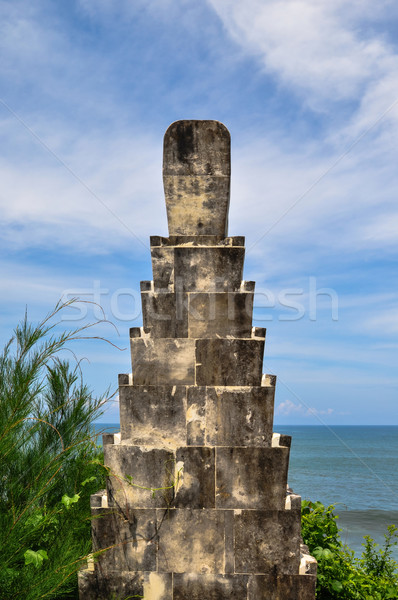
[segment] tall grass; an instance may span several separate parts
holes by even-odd
[[[26,317],[16,328],[0,357],[0,597],[4,600],[14,599],[35,600],[42,598],[77,598],[77,570],[91,549],[89,495],[104,486],[101,463],[101,452],[93,441],[92,424],[101,414],[106,395],[96,398],[83,382],[80,365],[75,362],[71,364],[63,357],[70,342],[88,335],[87,326],[71,331],[56,333],[65,304],[58,304],[52,313],[37,325],[30,324]]]

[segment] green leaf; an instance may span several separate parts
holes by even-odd
[[[332,580],[331,585],[332,589],[337,592],[341,592],[343,590],[343,586],[341,582],[336,580]]]
[[[62,498],[61,501],[69,511],[70,508],[73,504],[78,502],[80,498],[80,494],[76,494],[72,497],[69,497],[69,496],[65,494]]]
[[[42,549],[35,551],[29,549],[24,552],[25,566],[31,564],[37,568],[40,568],[42,565],[44,560],[48,560],[48,556],[46,551]]]
[[[94,476],[92,476],[84,480],[81,484],[81,485],[83,488],[86,484],[96,480],[96,477]]]

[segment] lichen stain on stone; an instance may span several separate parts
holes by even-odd
[[[164,580],[162,576],[154,572],[149,574],[148,581],[144,581],[144,596],[143,600],[163,600],[165,591],[165,585]]]

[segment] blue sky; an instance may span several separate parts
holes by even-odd
[[[232,135],[232,188],[229,234],[247,236],[245,279],[256,280],[255,324],[268,327],[264,371],[278,374],[275,422],[282,424],[398,424],[398,264],[398,49],[397,45],[398,7],[394,1],[320,2],[316,0],[119,0],[72,0],[65,2],[15,0],[0,2],[1,20],[0,191],[1,341],[6,341],[27,307],[32,320],[40,319],[65,294],[100,300],[108,317],[117,325],[119,337],[110,325],[100,324],[94,332],[127,349],[129,327],[140,325],[139,280],[151,279],[148,236],[167,233],[161,174],[163,133],[171,122],[184,118],[221,120]],[[73,350],[83,358],[86,379],[98,394],[109,386],[115,388],[117,373],[129,371],[129,353],[96,340],[76,343]],[[117,421],[117,399],[110,404],[104,421]],[[81,313],[69,311],[63,325],[70,328],[85,321],[70,320]],[[94,320],[97,314],[93,307],[87,307],[85,319]]]

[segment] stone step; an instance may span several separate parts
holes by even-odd
[[[299,575],[301,556],[300,510],[229,510],[180,508],[162,509],[140,509],[115,506],[115,507],[92,507],[92,526],[93,553],[104,550],[97,558],[97,567],[104,571],[152,571],[160,573],[232,574]]]
[[[145,331],[150,331],[151,338],[202,338],[231,337],[246,338],[251,337],[254,292],[192,292],[188,293],[180,292],[165,292],[141,291],[143,326]]]
[[[265,330],[256,328],[254,332],[255,337],[248,339],[217,339],[161,338],[153,339],[145,335],[143,331],[138,328],[132,328],[131,335],[139,334],[144,337],[131,337],[130,341],[132,362],[133,382],[137,385],[162,385],[173,384],[177,385],[222,386],[257,386],[261,385],[265,335]]]
[[[154,287],[155,291],[165,290],[186,292],[195,291],[240,291],[241,282],[243,277],[244,256],[245,252],[244,247],[230,246],[204,247],[180,246],[176,247],[151,247],[151,253]]]
[[[120,376],[119,381],[123,382],[119,388],[121,439],[136,445],[150,445],[174,449],[179,446],[233,446],[270,447],[272,443],[272,429],[274,406],[275,385],[225,387],[168,385],[156,386],[142,386],[132,385],[128,376]]]
[[[161,448],[150,446],[137,446],[123,443],[118,445],[108,444],[104,446],[105,465],[109,470],[108,495],[110,502],[137,508],[207,508],[280,510],[285,507],[289,456],[289,447],[254,448],[246,447],[178,447],[174,449]]]
[[[315,594],[316,574],[268,575],[260,575],[189,573],[162,573],[143,571],[137,572],[131,571],[110,571],[101,574],[97,567],[95,570],[82,570],[79,574],[79,586],[81,597],[85,600],[108,600],[113,597],[120,598],[132,597],[159,600],[313,600]]]

